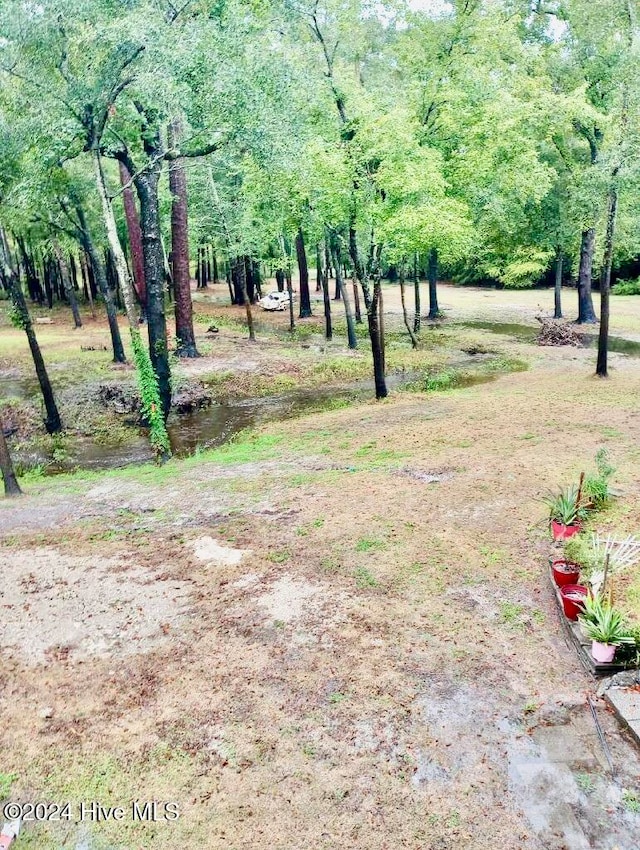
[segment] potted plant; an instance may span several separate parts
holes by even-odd
[[[580,573],[580,567],[579,565],[564,558],[560,558],[551,560],[551,567],[555,583],[558,588],[567,585],[577,585]]]
[[[553,538],[556,541],[568,539],[581,530],[581,522],[587,517],[587,512],[581,501],[581,487],[571,486],[558,494],[547,497],[545,501],[549,508],[549,517]]]
[[[564,613],[568,620],[576,621],[579,615],[584,611],[585,601],[589,593],[588,588],[582,585],[572,584],[567,584],[560,587],[560,593],[562,601]]]
[[[587,637],[592,640],[592,656],[598,663],[609,663],[613,661],[616,649],[620,644],[632,642],[625,624],[623,614],[612,606],[610,602],[597,595],[585,597],[584,604],[584,614],[581,618],[581,624]]]

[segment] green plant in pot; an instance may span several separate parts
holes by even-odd
[[[587,516],[587,511],[581,500],[581,487],[573,485],[557,494],[552,494],[544,499],[549,509],[549,518],[554,540],[565,540],[580,532],[581,523]]]
[[[584,632],[592,640],[592,656],[598,663],[610,663],[613,659],[618,646],[632,641],[623,614],[599,595],[592,595],[585,598],[584,605],[584,613],[579,619]]]

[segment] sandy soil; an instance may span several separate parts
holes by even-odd
[[[182,815],[175,823],[62,824],[27,828],[21,842],[33,847],[158,848],[167,846],[296,850],[304,848],[519,850],[637,850],[640,757],[600,702],[597,707],[617,773],[611,777],[585,699],[596,687],[564,642],[545,568],[549,550],[540,498],[546,489],[573,478],[604,444],[615,464],[622,498],[602,520],[602,528],[640,528],[640,454],[638,447],[640,372],[636,362],[615,354],[609,381],[594,379],[592,352],[510,344],[508,352],[528,358],[532,369],[470,388],[426,395],[397,394],[386,402],[356,405],[264,428],[249,456],[232,463],[221,453],[164,468],[34,484],[23,501],[0,504],[1,564],[8,581],[1,587],[1,778],[13,773],[12,799],[99,800],[114,805],[133,799],[176,800]],[[36,636],[15,614],[33,605]],[[69,623],[79,619],[81,630],[70,642]],[[132,646],[126,630],[142,634],[142,644]]]

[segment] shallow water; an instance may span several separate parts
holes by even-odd
[[[522,342],[535,343],[537,336],[538,328],[536,327],[522,324],[484,321],[470,321],[466,322],[455,323],[457,326],[488,331],[492,333],[509,336]],[[625,354],[631,357],[640,357],[640,342],[616,336],[609,336],[609,351]],[[598,341],[597,334],[592,334],[580,328],[580,332],[586,336],[585,348],[597,348]]]
[[[303,389],[281,394],[212,405],[187,414],[172,414],[167,425],[174,455],[180,457],[191,455],[198,449],[214,447],[225,443],[240,431],[273,421],[291,418],[326,408],[328,402],[342,403],[364,401],[373,397],[374,389],[372,381],[358,381],[346,385],[312,389]],[[93,470],[116,468],[154,460],[144,431],[139,431],[120,445],[102,445],[87,437],[68,436],[64,441],[65,457],[53,463],[43,454],[16,455],[28,466],[46,465],[46,474],[57,474],[79,468]],[[420,379],[419,373],[401,373],[387,376],[387,384],[390,389]]]
[[[186,414],[171,414],[168,427],[174,456],[181,457],[192,455],[196,450],[222,445],[239,432],[268,422],[292,418],[324,409],[331,403],[363,402],[374,398],[374,385],[372,380],[361,380],[346,384],[310,389],[303,388],[286,393],[217,404]],[[145,431],[132,429],[130,437],[120,445],[99,444],[90,437],[68,435],[64,440],[64,457],[59,453],[55,462],[44,453],[16,451],[16,457],[25,467],[44,466],[46,474],[53,475],[77,469],[95,470],[117,468],[154,460]],[[37,382],[13,377],[0,378],[0,397],[14,396],[25,400],[38,394]],[[387,385],[390,390],[425,380],[423,372],[405,372],[387,375]],[[496,374],[480,372],[465,372],[455,384],[456,388],[492,381]],[[449,365],[450,369],[468,368],[488,358],[482,354],[479,358],[467,356]]]

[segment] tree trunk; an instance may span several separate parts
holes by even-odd
[[[14,470],[12,461],[4,433],[2,418],[0,416],[0,471],[3,477],[5,497],[11,497],[21,495],[22,492],[18,483]]]
[[[116,270],[124,300],[130,331],[144,416],[149,424],[150,434],[150,442],[158,460],[166,460],[170,455],[170,442],[166,427],[166,418],[157,374],[154,369],[152,351],[147,352],[141,341],[135,306],[135,295],[125,256],[119,239],[112,205],[108,194],[99,150],[92,149],[92,156],[97,187],[100,198],[110,251]],[[166,353],[166,332],[164,349]],[[151,340],[151,329],[149,335]]]
[[[76,211],[81,228],[83,248],[90,259],[99,290],[105,303],[112,344],[114,362],[126,363],[126,358],[117,318],[117,313],[112,292],[108,284],[105,267],[89,233],[84,210],[78,205]]]
[[[358,283],[355,273],[352,278],[352,285],[354,300],[355,320],[357,324],[361,324],[362,320]]]
[[[416,251],[414,255],[413,269],[414,291],[414,323],[413,328],[414,334],[418,334],[421,328],[421,296],[420,287],[419,264],[419,256]]]
[[[333,260],[336,270],[336,283],[340,288],[344,308],[347,327],[348,347],[351,349],[357,349],[357,336],[355,330],[354,318],[347,289],[344,279],[341,262],[341,253],[339,243],[336,243],[333,249]]]
[[[405,263],[403,259],[400,264],[399,271],[399,281],[401,298],[401,302],[404,322],[411,340],[412,348],[417,349],[419,343],[409,320],[406,304],[405,293]]]
[[[53,248],[59,267],[64,291],[71,308],[74,321],[74,325],[75,329],[82,327],[82,322],[74,289],[66,260],[60,246],[55,242]]]
[[[23,237],[17,237],[16,240],[20,253],[23,268],[24,268],[30,299],[34,302],[42,304],[44,300],[44,294],[39,280],[37,276],[35,265],[31,253],[27,249]],[[48,306],[52,308],[52,302]]]
[[[322,277],[324,310],[325,322],[325,340],[332,340],[332,331],[331,302],[329,288],[329,270],[330,264],[329,249],[325,241],[325,263]]]
[[[108,194],[99,151],[92,151],[95,178],[101,202],[104,222],[108,240],[110,260],[115,268],[117,281],[120,285],[128,321],[131,329],[137,329],[138,323],[138,317],[135,304],[135,294],[125,256],[118,236],[116,223],[112,205]],[[105,271],[109,280],[110,263],[105,263]]]
[[[316,292],[321,292],[323,288],[323,278],[322,247],[319,241],[316,246]]]
[[[592,270],[595,247],[595,228],[591,227],[582,232],[578,284],[578,323],[597,323],[597,318],[593,307],[592,292]]]
[[[614,184],[610,190],[609,196],[605,242],[604,266],[601,283],[600,296],[601,307],[600,312],[600,323],[598,343],[598,352],[596,374],[600,377],[608,377],[608,340],[610,309],[610,292],[612,261],[618,200],[617,188]]]
[[[558,249],[556,257],[555,279],[554,296],[554,318],[558,319],[562,318],[561,295],[563,271],[563,256],[561,250]]]
[[[169,184],[172,197],[171,220],[172,248],[172,264],[175,304],[176,337],[177,341],[176,354],[180,357],[193,358],[199,356],[196,346],[193,322],[193,312],[190,283],[187,196],[187,186],[186,173],[183,159],[178,158],[170,163],[169,172]],[[180,121],[174,118],[169,128],[169,145],[175,148],[181,134]]]
[[[33,326],[21,285],[16,272],[9,268],[8,263],[3,261],[3,273],[4,283],[9,292],[17,314],[20,325],[26,334],[43,398],[46,411],[45,428],[49,434],[55,433],[62,430],[62,424],[52,388]],[[0,249],[4,255],[9,256],[4,236],[0,235],[3,244]]]
[[[86,252],[82,249],[79,260],[81,273],[83,284],[83,292],[89,303],[93,321],[97,318],[91,286],[89,284],[89,275],[87,267]]]
[[[211,249],[212,253],[212,266],[213,282],[214,284],[218,283],[219,277],[219,272],[218,267],[217,256],[214,248],[212,245]]]
[[[429,253],[428,268],[429,298],[429,309],[428,318],[433,319],[437,319],[440,315],[437,296],[438,255],[437,251],[434,247]]]
[[[283,269],[276,269],[275,275],[277,286],[278,292],[285,292],[285,273]]]
[[[247,254],[243,258],[245,269],[245,275],[246,289],[249,301],[252,305],[256,303],[256,290],[253,272],[253,267],[251,259]]]
[[[168,417],[171,405],[171,382],[164,298],[165,270],[164,252],[161,237],[158,190],[158,186],[161,170],[161,160],[156,160],[134,178],[140,204],[140,216],[147,297],[147,313],[149,348],[150,357],[157,380],[161,406],[165,422]]]
[[[304,318],[312,316],[309,286],[309,277],[306,253],[303,234],[300,226],[296,235],[295,243],[300,279],[300,303],[299,318]]]
[[[129,171],[124,163],[119,162],[121,184],[124,188],[122,195],[131,255],[131,266],[136,294],[144,315],[146,304],[146,288],[144,270],[144,264],[140,223],[132,187],[132,180]]]
[[[377,399],[386,398],[388,394],[385,378],[384,357],[384,353],[382,345],[382,336],[379,321],[380,283],[375,283],[373,291],[373,296],[371,304],[367,311],[369,333],[370,337],[373,360],[375,389]]]
[[[254,341],[256,340],[250,299],[247,292],[246,281],[246,265],[244,257],[238,258],[237,267],[238,280],[243,302],[245,306],[249,336],[249,340]]]

